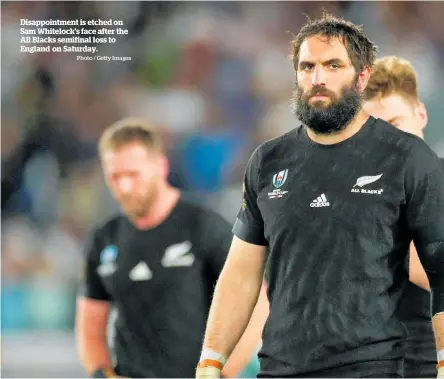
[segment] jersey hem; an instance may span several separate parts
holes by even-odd
[[[402,377],[403,373],[403,360],[397,360],[395,361],[379,361],[363,362],[332,369],[295,373],[291,374],[287,373],[273,374],[269,372],[262,371],[258,374],[258,378],[318,378],[322,377],[326,378],[341,377],[345,378],[348,377],[355,378],[364,377],[372,375],[381,375],[394,374]]]

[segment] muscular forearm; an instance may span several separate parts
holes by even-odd
[[[82,365],[86,372],[90,375],[98,369],[103,368],[112,368],[112,363],[108,348],[105,340],[100,338],[96,338],[92,337],[87,339],[83,338],[78,340],[78,348],[80,360]]]
[[[107,323],[110,305],[106,302],[82,297],[79,297],[77,301],[76,320],[76,325],[75,329],[77,349],[82,366],[89,375],[93,374],[96,370],[109,368],[113,367],[107,343],[106,327]]]
[[[438,378],[444,378],[444,313],[440,313],[435,315],[432,319],[435,336],[438,355]]]
[[[434,316],[432,319],[436,342],[437,350],[438,351],[443,350],[444,348],[444,313],[442,313]]]
[[[263,328],[269,313],[269,305],[266,292],[267,288],[266,284],[264,282],[257,302],[247,327],[239,342],[232,353],[226,364],[222,373],[226,377],[232,378],[235,377],[246,367],[260,345]]]
[[[213,350],[226,357],[229,357],[245,330],[257,301],[263,278],[258,276],[256,280],[245,280],[245,274],[239,270],[225,270],[224,268],[215,289],[214,296],[208,320],[207,330],[204,341],[204,348]]]

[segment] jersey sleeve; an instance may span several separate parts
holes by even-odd
[[[233,233],[240,239],[246,242],[257,245],[265,246],[269,245],[264,235],[264,222],[257,202],[258,194],[259,166],[259,149],[256,149],[249,161],[244,175],[242,203],[233,228]]]
[[[422,141],[419,141],[417,145],[413,147],[411,156],[406,168],[405,181],[406,211],[407,223],[413,237],[414,242],[425,244],[432,242],[444,240],[444,168],[442,163],[435,153]]]
[[[97,271],[99,263],[99,255],[101,250],[99,234],[96,230],[88,239],[85,247],[83,280],[82,281],[79,295],[96,300],[111,301],[110,297],[103,285],[102,281]]]

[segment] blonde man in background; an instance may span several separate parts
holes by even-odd
[[[373,116],[385,120],[399,129],[424,139],[423,131],[427,123],[427,111],[418,94],[418,79],[415,70],[407,60],[392,56],[378,59],[373,66],[372,73],[364,94],[365,98],[364,109]],[[436,377],[436,347],[432,324],[430,320],[430,287],[428,279],[419,259],[413,243],[410,248],[409,259],[406,263],[410,280],[405,290],[399,309],[399,316],[408,329],[404,367],[404,378]]]
[[[123,211],[92,231],[90,241],[86,250],[84,284],[77,303],[76,332],[78,350],[82,365],[89,376],[99,378],[121,376],[135,378],[190,378],[194,376],[195,364],[198,359],[214,287],[225,262],[232,238],[231,226],[219,215],[206,208],[185,201],[178,190],[168,183],[169,165],[158,130],[143,119],[123,119],[110,127],[102,135],[99,144],[100,159],[107,185]],[[260,339],[261,327],[254,327],[242,342],[233,360],[229,360],[223,375],[234,376],[248,361]],[[106,328],[111,308],[116,311],[112,347],[108,348]]]

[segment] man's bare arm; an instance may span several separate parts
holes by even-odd
[[[412,242],[410,246],[409,267],[409,280],[413,283],[422,288],[430,292],[430,286],[428,278],[419,258],[416,248]]]
[[[234,349],[223,370],[222,373],[224,377],[232,378],[237,377],[240,373],[248,364],[252,358],[261,342],[262,332],[269,313],[269,304],[266,291],[267,291],[267,286],[264,280],[259,296],[259,297],[250,320],[246,329],[239,342]]]
[[[266,256],[266,247],[247,243],[234,236],[227,259],[216,286],[208,320],[203,349],[210,349],[228,358],[239,341],[246,328],[258,299],[263,279]]]
[[[434,316],[432,320],[434,329],[436,342],[437,350],[437,351],[444,350],[444,313],[440,314],[438,314]]]
[[[438,378],[444,378],[444,312],[439,314],[435,315],[432,319],[433,326],[435,335],[437,350],[439,356],[438,359],[439,363],[438,364]]]
[[[81,363],[86,372],[91,376],[97,369],[112,369],[112,363],[107,344],[106,329],[110,307],[109,302],[91,299],[84,297],[77,298],[76,323],[75,329],[77,348]]]

